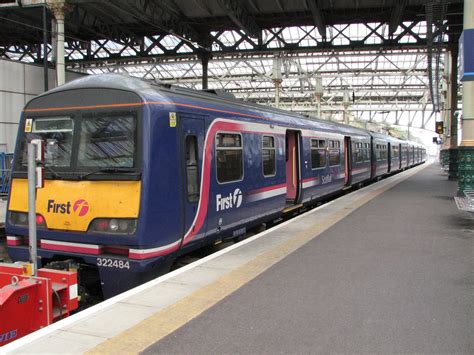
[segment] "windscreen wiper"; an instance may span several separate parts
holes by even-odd
[[[86,177],[97,174],[101,174],[120,173],[136,173],[136,169],[124,168],[101,168],[94,171],[81,175],[80,178],[81,180],[85,178]]]
[[[44,168],[50,172],[52,173],[52,178],[55,179],[59,178],[60,176],[57,172],[47,165],[43,163],[38,163],[38,166],[40,166]]]

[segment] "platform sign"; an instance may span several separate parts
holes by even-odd
[[[458,63],[459,77],[461,81],[474,81],[474,29],[467,29],[462,32],[459,42],[459,61]]]

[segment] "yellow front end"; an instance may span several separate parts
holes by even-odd
[[[81,181],[45,180],[45,188],[37,190],[36,212],[44,217],[48,229],[84,232],[88,230],[90,223],[97,218],[138,218],[140,201],[141,181]],[[12,184],[9,206],[9,211],[28,212],[28,198],[27,179],[14,178]]]

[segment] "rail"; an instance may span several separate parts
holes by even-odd
[[[471,189],[463,191],[464,195],[465,196],[455,197],[454,198],[457,206],[459,210],[461,210],[474,213],[474,190]]]
[[[8,193],[11,180],[11,176],[13,157],[13,153],[0,153],[0,197],[6,197]]]

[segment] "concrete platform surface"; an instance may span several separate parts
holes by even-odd
[[[453,198],[457,186],[456,182],[449,182],[435,164],[374,199],[322,234],[186,325],[147,349],[143,354],[173,353],[344,353],[474,353],[474,251],[473,247],[474,221],[457,211]]]
[[[473,269],[473,221],[456,210],[453,197],[457,184],[447,181],[438,165],[412,169],[345,196],[258,235],[109,300],[6,346],[1,351],[7,353],[193,353],[284,353],[371,352],[474,353],[472,340],[474,284]]]

